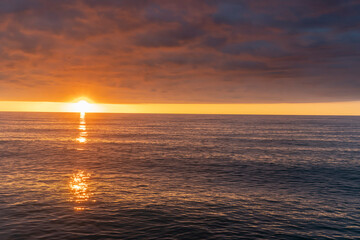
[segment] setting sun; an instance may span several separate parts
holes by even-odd
[[[70,103],[65,106],[65,111],[70,112],[78,112],[84,114],[90,112],[101,112],[101,110],[98,104],[95,104],[91,102],[93,101],[86,99],[88,100],[81,99],[83,100],[79,100],[73,103]]]
[[[79,112],[86,113],[84,112],[89,112],[91,110],[91,106],[87,101],[83,100],[79,101],[79,102],[75,104],[76,110]]]

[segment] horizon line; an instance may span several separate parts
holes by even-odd
[[[308,103],[219,103],[213,104],[201,103],[194,104],[170,103],[166,103],[118,104],[91,103],[91,110],[87,113],[138,113],[161,114],[194,114],[249,115],[306,115],[345,116],[360,116],[360,101],[351,101],[347,102]],[[77,112],[73,106],[76,103],[62,102],[49,102],[27,101],[0,101],[0,112]]]
[[[342,115],[328,114],[330,115],[322,114],[315,115],[313,114],[257,114],[253,113],[255,114],[231,113],[179,113],[145,113],[137,112],[139,113],[131,112],[85,112],[85,114],[134,114],[155,115],[225,115],[246,116],[322,116],[326,117],[327,116],[332,117],[330,116],[337,117],[360,117],[360,115]],[[56,112],[34,111],[4,111],[0,110],[0,113],[58,113],[77,114],[81,114],[78,112]]]

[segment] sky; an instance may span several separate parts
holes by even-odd
[[[82,96],[86,96],[95,102],[109,104],[248,104],[323,103],[360,102],[360,1],[350,0],[256,0],[252,1],[230,0],[175,0],[169,1],[121,0],[1,0],[0,8],[0,102],[22,101],[41,102],[70,102]]]

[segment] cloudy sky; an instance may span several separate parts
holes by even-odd
[[[210,1],[182,0],[178,1],[112,0],[2,0],[0,4],[0,101],[69,101],[80,96],[86,96],[97,102],[108,103],[258,103],[360,101],[360,1],[342,0],[256,0],[252,1],[228,0]]]

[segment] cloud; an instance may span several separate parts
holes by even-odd
[[[275,57],[280,57],[284,54],[281,48],[277,45],[271,42],[259,40],[255,41],[252,41],[248,42],[231,44],[226,46],[222,48],[222,52],[229,54],[237,55],[246,54],[254,56]]]
[[[258,102],[302,102],[359,100],[360,84],[359,76],[360,48],[360,4],[354,0],[335,1],[331,0],[257,1],[227,0],[191,1],[139,0],[73,0],[5,0],[0,2],[0,100],[68,101],[83,94],[100,102],[116,103],[149,102],[175,103]]]
[[[194,39],[202,34],[202,30],[195,26],[187,24],[179,24],[181,25],[171,27],[167,29],[165,29],[154,31],[149,30],[144,33],[139,34],[135,36],[134,40],[135,40],[136,45],[140,46],[149,47],[168,47],[179,46],[185,44],[190,41],[193,41]]]

